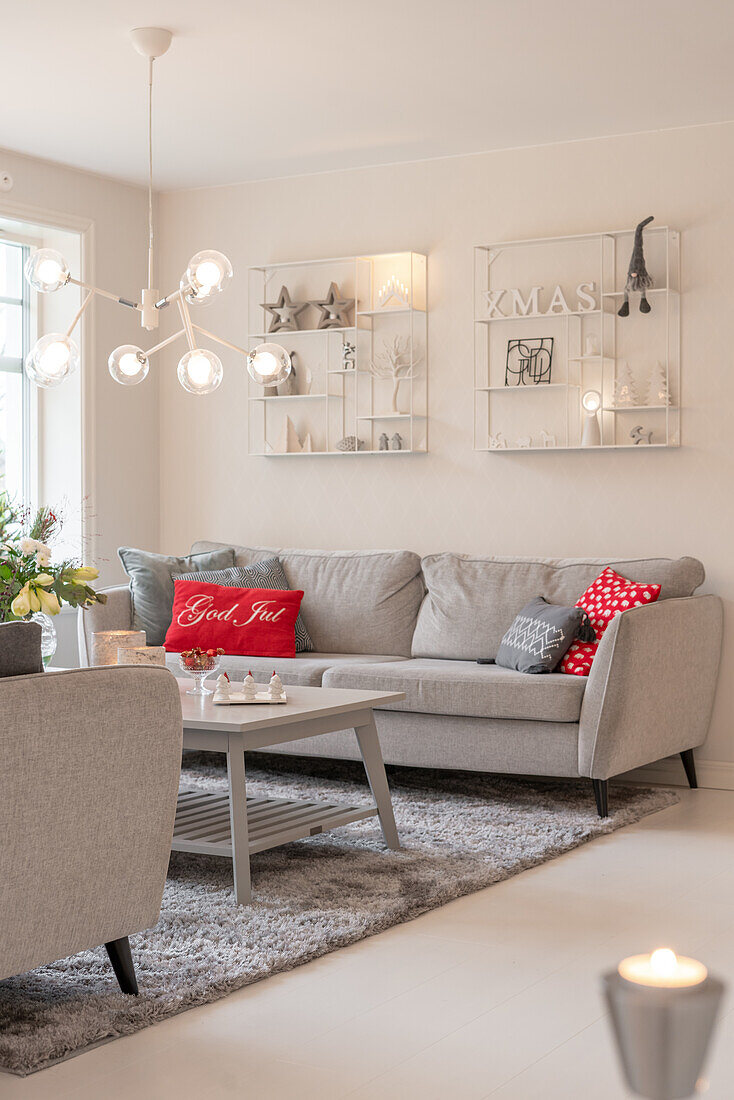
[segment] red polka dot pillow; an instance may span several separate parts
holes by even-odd
[[[657,584],[640,583],[628,580],[609,567],[600,574],[575,604],[586,611],[596,634],[597,641],[593,643],[574,641],[561,662],[559,672],[582,676],[588,676],[602,636],[614,617],[630,608],[654,602],[659,598],[661,586]]]

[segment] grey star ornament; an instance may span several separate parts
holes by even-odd
[[[263,309],[273,316],[268,331],[270,333],[289,331],[297,331],[299,327],[297,320],[298,316],[310,305],[307,301],[292,301],[288,289],[282,285],[278,300],[273,303],[261,303]]]
[[[315,301],[310,303],[320,311],[320,317],[318,323],[318,329],[341,328],[350,328],[349,312],[354,308],[355,299],[341,298],[337,284],[332,282],[325,300]]]

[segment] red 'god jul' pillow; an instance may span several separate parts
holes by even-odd
[[[222,586],[205,582],[176,580],[172,620],[163,645],[168,651],[179,652],[198,646],[202,648],[223,648],[226,654],[277,657],[295,657],[295,624],[304,592]]]
[[[602,572],[577,601],[576,606],[581,607],[586,611],[596,634],[597,641],[593,643],[573,642],[561,662],[559,672],[588,677],[601,638],[614,617],[630,608],[657,601],[662,586],[656,584],[644,584],[628,580],[609,567]]]

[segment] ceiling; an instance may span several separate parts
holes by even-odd
[[[157,24],[176,33],[170,52],[156,64],[156,186],[160,189],[195,187],[734,119],[734,6],[727,0],[417,0],[125,0],[27,0],[3,6],[0,60],[4,89],[0,111],[0,146],[138,183],[146,181],[146,62],[133,51],[125,34],[131,26]]]

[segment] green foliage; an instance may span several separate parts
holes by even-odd
[[[38,548],[32,543],[42,544],[44,548],[60,533],[62,521],[59,515],[47,507],[41,507],[33,514],[16,506],[5,491],[0,491],[0,622],[24,618],[34,610],[49,609],[49,602],[58,611],[64,602],[75,608],[106,602],[106,596],[97,592],[85,581],[74,575],[82,563],[71,559],[55,564],[39,564],[37,557]],[[24,615],[15,615],[12,610],[13,601],[24,592],[28,597],[31,609]],[[23,543],[24,539],[34,540],[31,544]]]

